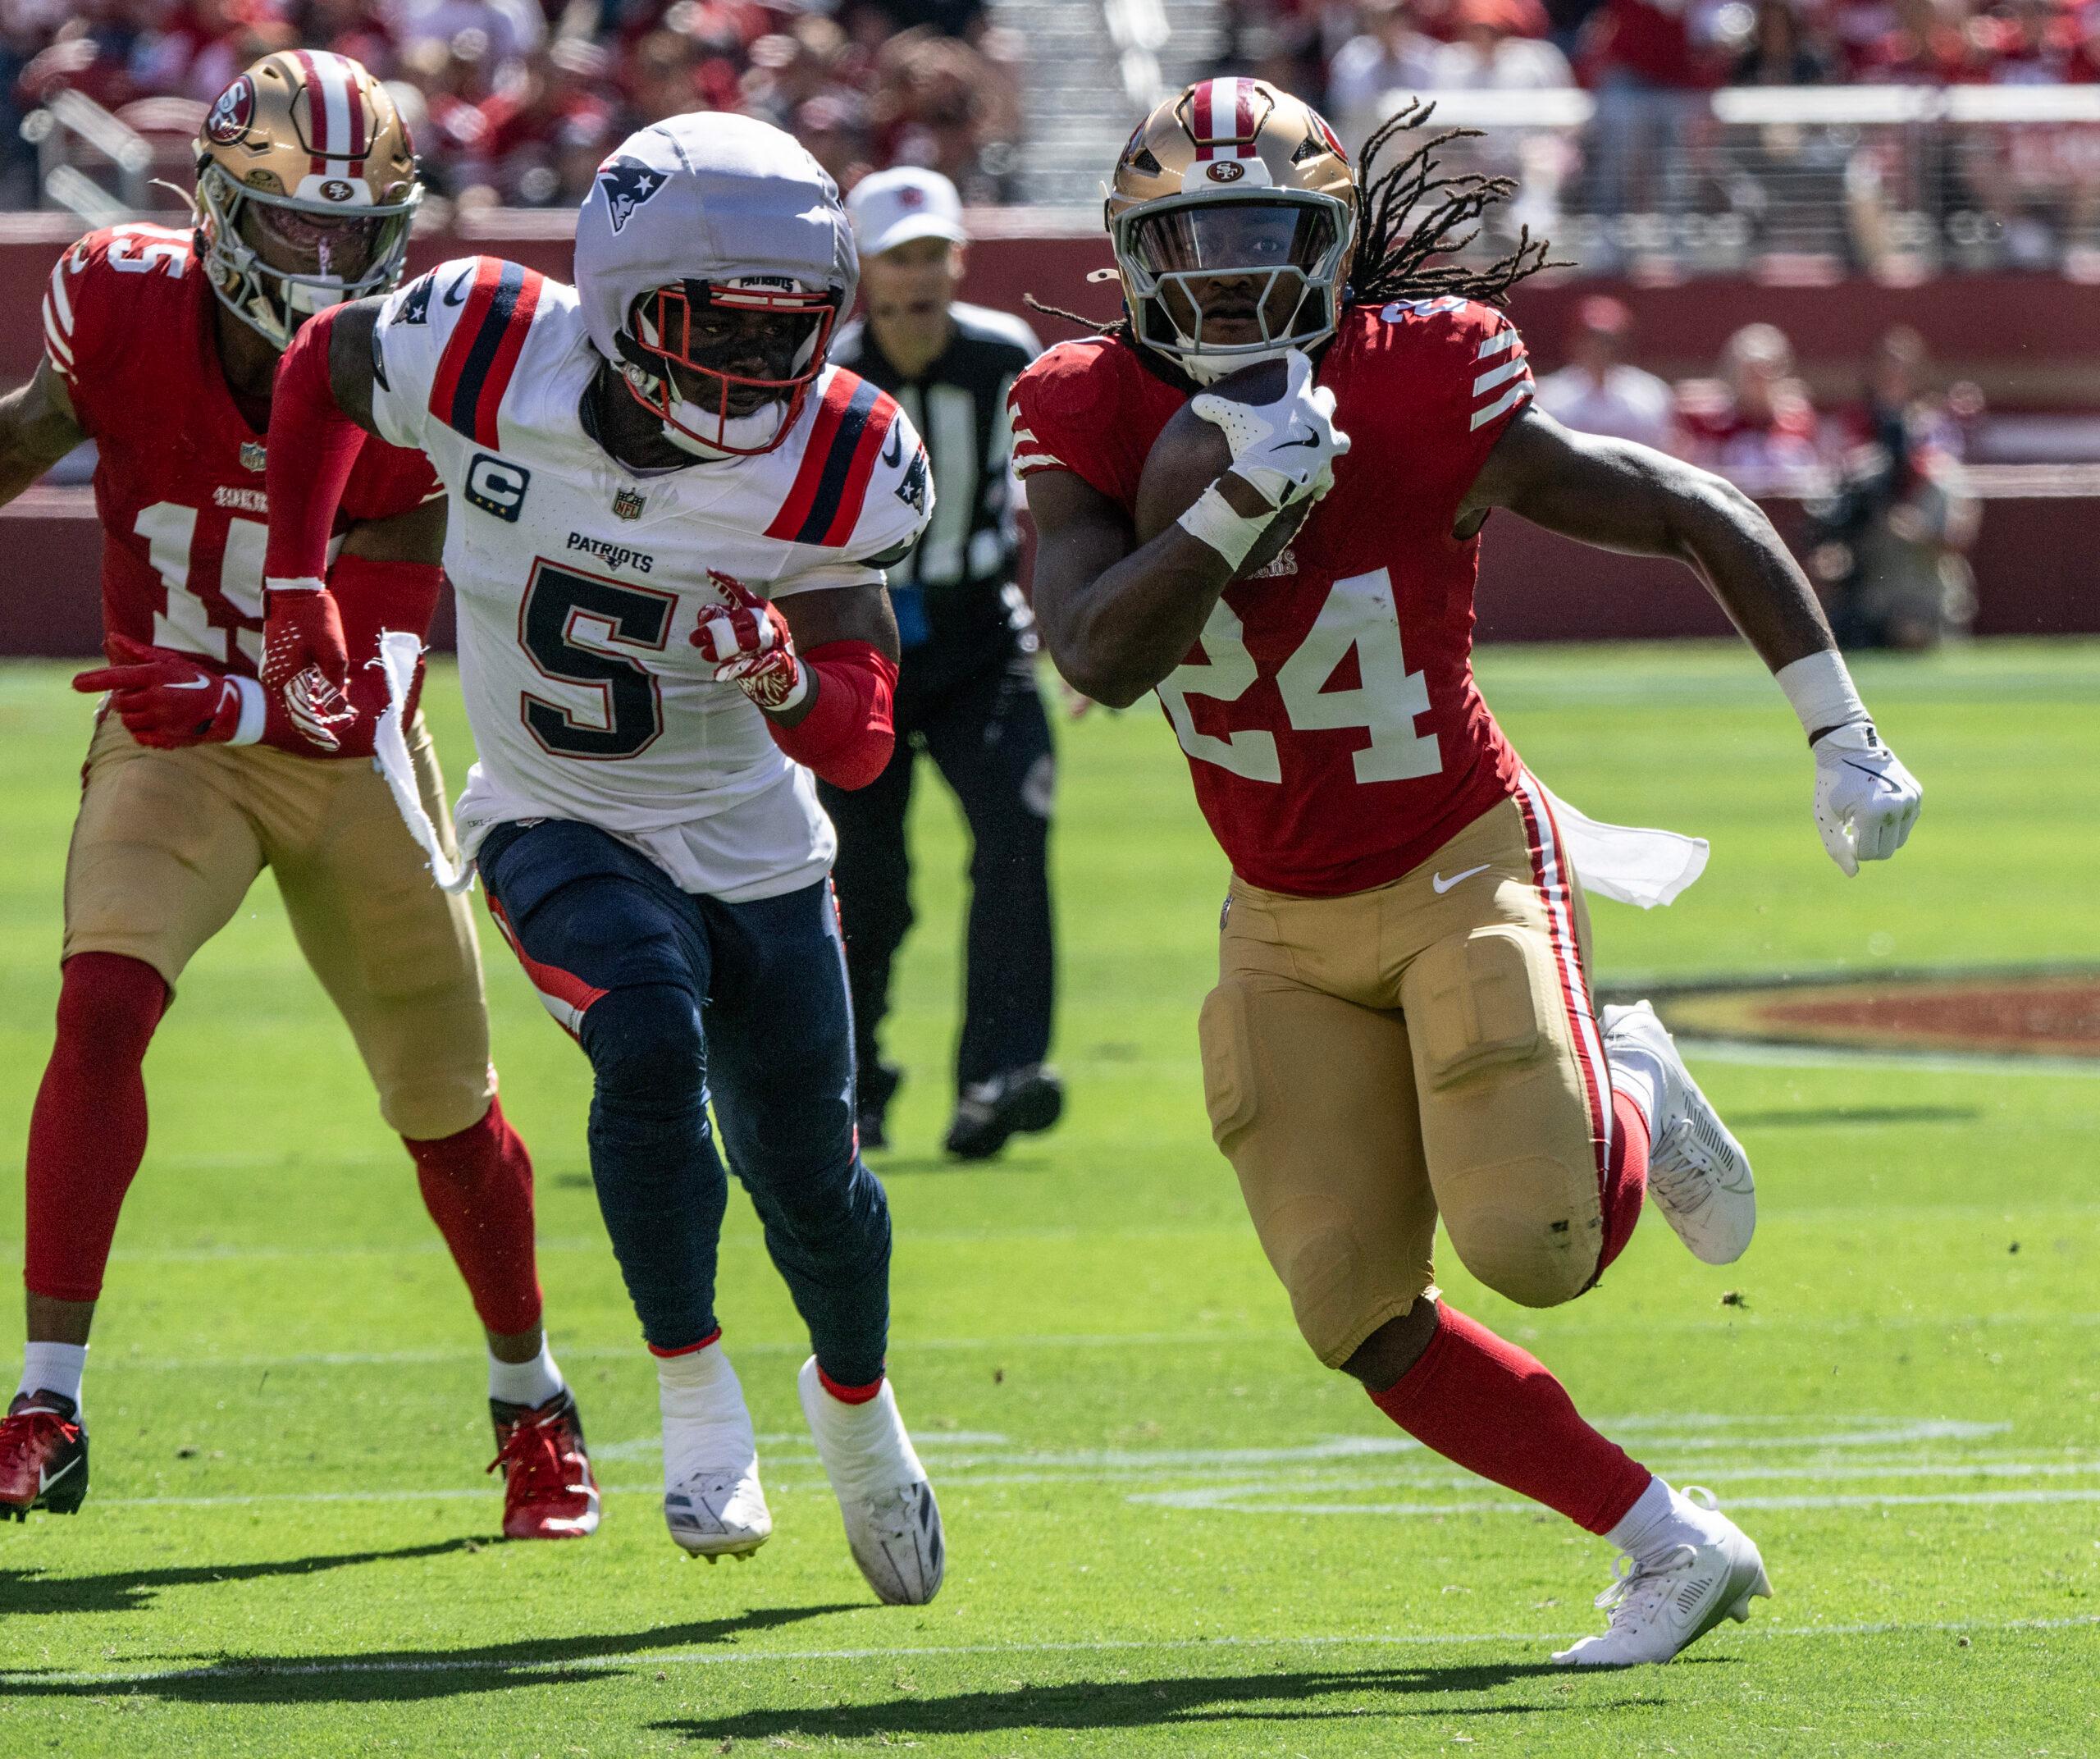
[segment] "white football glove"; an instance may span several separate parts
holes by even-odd
[[[1308,498],[1317,499],[1333,487],[1332,461],[1349,449],[1349,437],[1333,426],[1335,395],[1330,388],[1312,386],[1313,366],[1305,352],[1294,349],[1288,353],[1286,387],[1279,400],[1262,406],[1235,402],[1210,392],[1199,393],[1189,404],[1194,414],[1221,428],[1231,453],[1233,473],[1249,482],[1278,511]]]
[[[1815,812],[1819,833],[1831,858],[1848,877],[1856,875],[1860,861],[1888,859],[1905,843],[1921,811],[1922,790],[1915,778],[1879,738],[1870,722],[1854,721],[1826,733],[1812,746],[1816,764]]]

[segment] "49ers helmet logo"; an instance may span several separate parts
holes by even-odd
[[[219,145],[232,145],[244,139],[252,124],[255,105],[255,89],[252,78],[244,73],[219,95],[205,123],[205,132],[210,139]]]
[[[1245,174],[1241,162],[1236,160],[1221,160],[1210,162],[1207,167],[1207,175],[1211,180],[1222,183],[1237,181]]]

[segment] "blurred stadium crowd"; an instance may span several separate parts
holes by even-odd
[[[21,120],[65,88],[82,93],[152,139],[194,133],[205,107],[243,66],[271,50],[296,46],[335,50],[359,58],[390,84],[410,122],[433,193],[456,200],[522,206],[567,205],[579,200],[605,152],[631,130],[665,116],[700,109],[741,109],[795,131],[845,186],[872,169],[905,162],[942,171],[975,203],[1009,199],[1020,121],[1019,39],[988,24],[983,0],[843,0],[833,6],[762,0],[0,0],[0,206],[36,206],[36,162],[21,135]]]
[[[1551,232],[1590,270],[1732,272],[1762,259],[1810,281],[1851,267],[1912,280],[1944,268],[2061,267],[2100,274],[2100,7],[2093,0],[1232,0],[1232,64],[1319,98],[1347,137],[1360,140],[1404,93],[1489,94],[1489,103],[1447,112],[1489,125],[1475,166],[1516,177],[1523,187],[1511,221]],[[2037,98],[2032,88],[2094,85],[2093,100]]]
[[[1711,374],[1670,385],[1632,363],[1632,317],[1620,300],[1600,295],[1582,300],[1562,354],[1568,363],[1538,381],[1539,404],[1569,427],[1650,445],[1719,473],[1753,496],[1801,502],[1804,521],[1796,537],[1844,646],[1920,649],[1968,628],[1976,610],[1973,578],[1965,555],[1977,536],[1979,506],[1963,491],[1961,464],[1984,399],[1971,383],[1934,390],[1924,341],[1908,327],[1890,329],[1861,365],[1854,396],[1819,411],[1797,374],[1789,339],[1772,323],[1751,322],[1730,336]]]

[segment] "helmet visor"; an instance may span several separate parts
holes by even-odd
[[[1132,232],[1131,250],[1139,264],[1153,276],[1193,272],[1256,275],[1293,267],[1309,275],[1315,272],[1335,243],[1334,217],[1326,207],[1297,202],[1240,200],[1176,208],[1141,217]]]

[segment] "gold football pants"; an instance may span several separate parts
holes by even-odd
[[[399,1134],[422,1140],[448,1136],[478,1122],[495,1093],[477,945],[466,901],[437,889],[372,762],[360,759],[313,760],[262,746],[204,745],[171,751],[141,747],[110,713],[97,725],[66,868],[64,957],[101,951],[145,962],[174,989],[192,956],[230,921],[262,867],[273,870],[300,949],[347,1024],[378,1092],[381,1116]],[[420,717],[407,731],[423,801],[441,835],[450,838],[450,814],[435,752]]]
[[[1577,882],[1564,866],[1543,791],[1525,776],[1522,793],[1483,814],[1422,865],[1387,885],[1340,898],[1292,898],[1233,881],[1221,934],[1220,978],[1199,1023],[1207,1098],[1215,1139],[1234,1167],[1267,1255],[1289,1292],[1299,1327],[1323,1363],[1339,1368],[1377,1327],[1433,1292],[1432,1240],[1440,1211],[1458,1255],[1474,1277],[1515,1302],[1546,1307],[1572,1299],[1594,1279],[1603,1241],[1602,1185],[1612,1119],[1609,1076],[1582,969],[1588,924]]]

